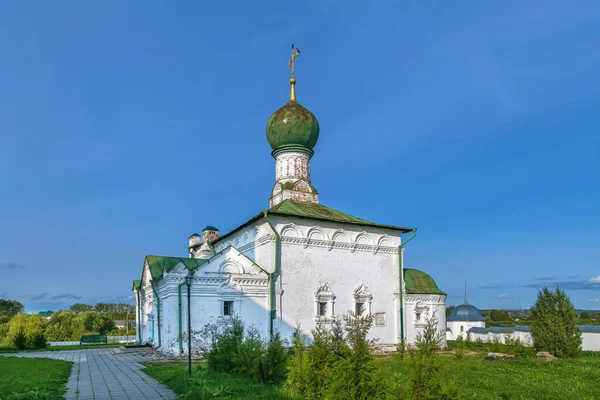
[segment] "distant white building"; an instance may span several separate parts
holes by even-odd
[[[464,303],[454,308],[452,312],[446,320],[446,340],[455,340],[459,337],[466,339],[469,331],[473,328],[485,328],[486,319],[481,314],[479,310],[474,306],[467,303],[466,285],[465,283],[465,290]]]
[[[310,160],[319,135],[319,125],[314,115],[295,100],[295,81],[292,77],[290,101],[268,118],[267,138],[273,150],[276,180],[270,195],[269,208],[258,213],[222,237],[216,227],[208,226],[200,234],[192,234],[188,244],[189,257],[146,256],[140,277],[133,286],[136,303],[138,341],[151,343],[162,351],[179,353],[187,351],[187,290],[185,278],[188,274],[192,277],[191,292],[191,323],[194,340],[206,323],[228,324],[235,315],[255,327],[265,340],[278,330],[284,339],[289,339],[298,323],[307,335],[318,323],[327,325],[349,311],[359,309],[374,316],[374,325],[370,332],[371,338],[378,338],[380,346],[394,346],[402,340],[412,344],[428,319],[436,316],[441,334],[446,328],[445,307],[446,293],[440,290],[433,279],[424,272],[403,267],[403,234],[416,234],[416,229],[371,222],[319,204],[319,195],[311,181]],[[210,215],[210,210],[206,210],[199,215]],[[232,188],[232,195],[241,195]]]

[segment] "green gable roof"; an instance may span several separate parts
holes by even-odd
[[[139,290],[141,287],[141,280],[135,280],[134,279],[133,284],[132,290]]]
[[[405,289],[407,294],[435,294],[446,295],[446,293],[440,290],[437,285],[433,278],[426,273],[420,270],[404,268],[404,273]]]
[[[379,227],[403,231],[406,232],[412,231],[412,229],[403,227],[379,224],[330,208],[320,204],[291,200],[288,199],[270,209],[270,213],[282,215],[315,219],[336,222],[366,226]]]
[[[169,271],[173,269],[181,261],[189,271],[197,268],[209,260],[204,259],[188,258],[175,257],[155,256],[145,256],[145,263],[147,262],[149,267],[152,279],[157,279],[163,276],[164,271]]]
[[[205,232],[203,231],[219,231],[219,229],[213,226],[207,226],[201,231]]]

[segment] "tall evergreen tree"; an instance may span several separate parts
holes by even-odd
[[[579,356],[581,353],[581,346],[582,342],[581,333],[577,325],[578,315],[572,303],[565,293],[557,287],[554,292],[545,287],[538,293],[536,304],[531,308],[532,322],[531,331],[536,351],[547,351],[556,356],[566,358]]]

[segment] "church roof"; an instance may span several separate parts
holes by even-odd
[[[197,268],[209,260],[205,259],[187,258],[177,257],[155,256],[146,256],[145,260],[148,264],[152,279],[157,279],[161,277],[165,271],[169,271],[173,269],[181,261],[189,271]]]
[[[409,228],[375,223],[334,209],[320,204],[299,201],[287,199],[268,210],[269,215],[279,215],[283,216],[304,218],[358,225],[361,226],[368,226],[388,229],[400,231],[404,233],[413,231],[413,228]],[[220,241],[263,217],[262,211],[251,219],[228,233],[220,237],[216,242]]]
[[[440,290],[435,282],[431,276],[424,272],[419,270],[406,268],[404,270],[404,275],[405,289],[407,294],[436,294],[445,295],[446,293]]]
[[[486,321],[486,320],[475,306],[468,304],[462,304],[454,308],[454,309],[450,315],[446,320],[449,321]]]

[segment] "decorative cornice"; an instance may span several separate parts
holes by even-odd
[[[287,237],[282,235],[281,239],[282,243],[301,245],[305,247],[323,247],[329,250],[336,249],[341,249],[350,250],[351,252],[362,251],[371,252],[375,254],[379,253],[396,254],[397,252],[397,247],[372,245],[343,242],[332,240],[325,240],[305,238]]]

